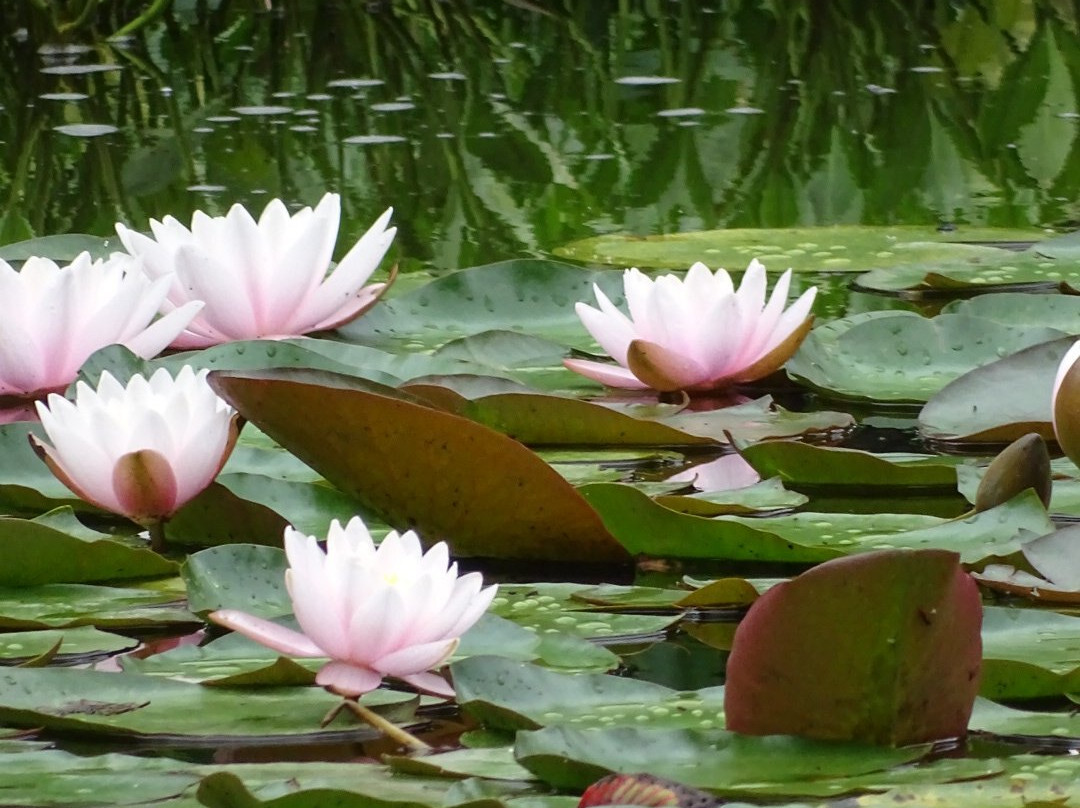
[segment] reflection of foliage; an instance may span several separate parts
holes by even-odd
[[[1074,158],[1078,80],[1075,10],[1061,0],[956,7],[930,3],[732,3],[720,14],[684,3],[658,19],[646,3],[467,4],[465,0],[285,3],[271,12],[255,1],[174,2],[169,12],[119,44],[94,39],[128,24],[147,3],[100,2],[81,29],[92,49],[38,48],[56,38],[35,0],[0,7],[3,29],[28,31],[0,54],[0,136],[9,145],[0,161],[0,241],[64,229],[108,233],[116,217],[140,226],[148,216],[187,216],[197,207],[220,210],[239,198],[258,208],[267,194],[312,203],[328,188],[343,192],[347,227],[354,233],[391,202],[397,207],[401,254],[441,269],[513,255],[536,254],[575,237],[619,229],[649,233],[718,226],[965,221],[1012,225],[1054,223],[1080,217],[1074,206],[1080,171]],[[56,125],[82,122],[118,124],[121,132],[105,138],[76,138],[53,132]],[[42,73],[38,69],[68,63],[117,65],[111,72]],[[676,83],[640,87],[615,83],[625,76],[670,76]],[[274,115],[235,114],[234,107],[287,107]],[[345,142],[356,135],[385,135],[395,142],[359,144]],[[46,100],[42,93],[88,94],[83,101]]]

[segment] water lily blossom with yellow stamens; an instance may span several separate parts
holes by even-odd
[[[683,278],[670,274],[653,279],[632,268],[624,273],[624,290],[630,317],[620,311],[598,287],[593,286],[599,308],[580,302],[575,305],[579,318],[601,347],[620,364],[577,359],[565,359],[566,367],[611,387],[665,391],[710,391],[758,379],[780,368],[799,346],[812,326],[811,308],[817,288],[810,288],[785,310],[792,271],[782,274],[766,303],[766,268],[755,259],[751,262],[737,291],[725,269],[712,272],[701,262],[694,264]]]
[[[153,239],[117,223],[116,230],[128,252],[142,259],[144,269],[151,278],[171,278],[166,308],[179,307],[192,300],[204,300],[205,308],[172,344],[179,349],[201,348],[234,340],[286,338],[335,328],[362,314],[375,303],[390,283],[365,284],[391,245],[397,228],[387,227],[392,211],[388,208],[328,275],[339,226],[340,197],[328,192],[314,209],[306,207],[291,215],[281,200],[270,201],[257,221],[238,203],[224,216],[212,217],[198,210],[193,216],[190,229],[171,216],[150,222]]]
[[[212,620],[288,656],[331,658],[318,672],[316,682],[344,696],[357,696],[375,689],[386,675],[399,678],[422,690],[451,697],[454,691],[444,678],[432,672],[452,655],[462,634],[477,621],[490,605],[498,587],[484,587],[480,573],[457,574],[457,564],[450,564],[448,546],[440,541],[425,553],[415,532],[390,532],[376,548],[363,521],[355,516],[344,528],[336,520],[331,524],[324,553],[315,538],[287,527],[283,541],[289,564],[285,579],[301,632],[237,610],[219,610],[209,614]]]
[[[153,282],[144,276],[130,256],[116,255],[107,260],[94,260],[84,251],[65,268],[41,256],[27,259],[19,271],[0,259],[0,299],[4,309],[0,321],[0,396],[29,397],[66,388],[75,378],[80,367],[93,352],[110,344],[121,343],[143,358],[151,358],[164,349],[196,315],[202,304],[191,302],[154,321],[168,291],[168,280]]]
[[[157,370],[149,379],[135,374],[125,386],[105,371],[96,389],[79,381],[74,402],[54,393],[36,405],[49,443],[31,435],[31,442],[56,476],[79,497],[103,509],[123,515],[145,526],[158,525],[211,484],[224,464],[238,437],[238,418],[230,406],[217,397],[206,381],[207,370],[196,372],[186,365],[174,378],[164,369]]]

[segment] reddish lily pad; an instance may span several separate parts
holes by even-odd
[[[978,689],[981,660],[981,606],[976,585],[961,568],[957,554],[938,550],[879,552],[828,562],[768,591],[754,603],[738,630],[728,663],[725,705],[728,729],[752,735],[785,734],[836,740],[858,740],[879,744],[902,745],[964,735]]]
[[[267,434],[398,529],[415,528],[429,540],[447,539],[456,555],[620,562],[628,557],[577,491],[546,463],[515,440],[462,417],[429,406],[419,399],[372,382],[321,372],[278,370],[253,373],[213,372],[210,378],[215,390]]]

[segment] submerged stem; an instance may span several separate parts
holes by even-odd
[[[431,747],[420,739],[371,710],[354,699],[345,699],[342,705],[359,718],[399,744],[415,751],[430,751]]]

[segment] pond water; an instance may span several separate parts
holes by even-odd
[[[338,257],[390,205],[399,232],[389,255],[400,265],[399,302],[423,284],[458,270],[514,259],[567,259],[566,245],[605,234],[660,235],[724,228],[786,228],[840,225],[921,227],[919,242],[996,227],[1012,248],[1080,225],[1080,20],[1073,4],[1051,0],[961,6],[928,2],[894,3],[736,3],[413,0],[172,0],[153,18],[133,25],[148,4],[131,2],[43,3],[18,0],[0,8],[0,245],[66,232],[113,238],[115,222],[146,230],[148,219],[224,213],[235,202],[257,211],[273,197],[298,210],[334,190],[344,203]],[[677,627],[672,587],[726,577],[751,579],[761,591],[807,565],[785,551],[718,561],[690,548],[687,559],[618,566],[480,562],[479,567],[506,582],[577,581],[508,588],[497,612],[532,628],[591,641],[535,655],[566,670],[609,670],[600,646],[615,636],[621,676],[689,692],[714,711],[734,627],[748,600],[694,608]],[[100,703],[135,718],[102,718],[78,686],[57,684],[46,696],[64,701],[36,716],[91,715],[86,726],[41,717],[42,737],[79,757],[34,761],[45,772],[79,771],[55,793],[64,804],[84,805],[79,778],[99,789],[103,770],[154,783],[148,802],[175,805],[203,804],[254,805],[278,796],[284,776],[236,769],[258,798],[240,792],[203,764],[370,758],[393,750],[363,730],[292,742],[316,707],[291,693],[243,726],[270,726],[267,743],[226,743],[222,728],[248,706],[221,695],[205,736],[162,712],[141,716],[140,694],[108,691]],[[924,782],[959,782],[1003,774],[1037,781],[1047,767],[1022,756],[1028,750],[1076,753],[1077,631],[1033,609],[997,609],[993,616],[994,680],[1007,701],[1036,709],[1019,717],[979,708],[990,737],[932,759]],[[557,301],[570,310],[572,289],[531,285],[534,264],[499,268],[514,315],[478,301],[483,281],[425,312],[430,301],[376,309],[345,335],[366,346],[437,345],[468,334],[471,317],[497,328],[561,336],[555,360],[533,343],[457,344],[457,358],[477,362],[504,344],[541,357],[531,381],[540,389],[566,391],[560,357],[589,343],[551,315]],[[957,517],[968,504],[938,478],[892,484],[905,472],[857,468],[841,486],[810,480],[814,521],[792,517],[785,534],[828,553],[870,534],[933,529],[930,516]],[[927,450],[914,425],[924,396],[915,370],[901,360],[888,379],[870,374],[878,392],[895,383],[916,395],[861,395],[858,378],[816,378],[814,393],[775,378],[751,393],[770,392],[797,417],[822,418],[805,429],[810,441],[878,452]],[[102,596],[72,586],[19,606],[21,589],[0,590],[6,627],[24,629],[49,607],[126,636],[186,636],[198,621],[181,608],[186,585],[173,577]],[[356,505],[250,428],[226,471],[233,494],[270,509],[284,504],[319,525]],[[153,698],[192,711],[177,683],[240,675],[231,685],[307,682],[305,671],[271,669],[274,656],[228,646],[207,656],[166,644],[137,653],[117,676],[149,672],[163,683]],[[664,477],[699,459],[692,445],[542,452],[564,477],[602,497],[615,495],[604,484],[632,482],[652,496],[683,492]],[[453,796],[524,808],[572,806],[574,787],[515,800],[516,790],[539,789],[506,752],[507,737],[471,724],[470,754],[446,771],[472,777]],[[0,498],[5,515],[29,516],[72,501],[40,467],[29,470],[23,426],[1,427]],[[896,308],[935,314],[945,300],[915,301],[850,289],[851,273],[801,272],[796,286],[821,285],[819,320]],[[405,785],[358,785],[329,766],[298,776],[298,782],[438,805],[446,788],[426,778],[445,773],[398,763]],[[212,583],[257,603],[283,597],[278,578],[263,588],[262,572],[284,562],[255,552],[254,573],[229,578],[229,557],[193,574],[207,612]],[[161,754],[192,765],[181,772],[106,760],[107,751]],[[1064,491],[1055,518],[1080,515],[1075,469],[1054,461]],[[1053,527],[1044,511],[1028,502],[998,520],[1031,532]],[[436,707],[431,742],[456,747],[461,715]],[[801,505],[770,490],[734,512],[777,515]],[[110,657],[123,648],[80,634],[85,650],[59,660],[71,664]],[[603,724],[626,704],[585,701],[576,707]],[[773,783],[759,799],[826,798],[830,789],[789,792]],[[973,557],[985,564],[1002,529],[958,526],[961,542],[982,528],[994,536]],[[804,434],[801,427],[785,433],[749,414],[752,436]],[[1020,337],[992,358],[1064,333],[1080,333],[1079,325],[1039,338]],[[854,789],[871,788],[859,772],[839,766],[835,777]],[[30,755],[24,742],[0,738],[0,757]],[[0,787],[28,800],[33,788],[0,775]],[[488,626],[477,647],[500,650],[499,629]],[[508,724],[542,725],[532,705]],[[1035,621],[1021,631],[1007,625],[1014,610]],[[691,421],[716,403],[697,401],[683,413]],[[662,409],[671,403],[637,400],[615,406]],[[1052,786],[1080,774],[1050,767]],[[337,342],[325,361],[356,358]],[[1046,639],[1037,652],[1015,635]],[[996,443],[961,448],[989,456]],[[0,703],[0,720],[23,709]],[[894,772],[878,790],[905,784]],[[670,719],[666,702],[647,712]],[[8,648],[6,663],[29,657]],[[1024,325],[1045,324],[1027,311]]]

